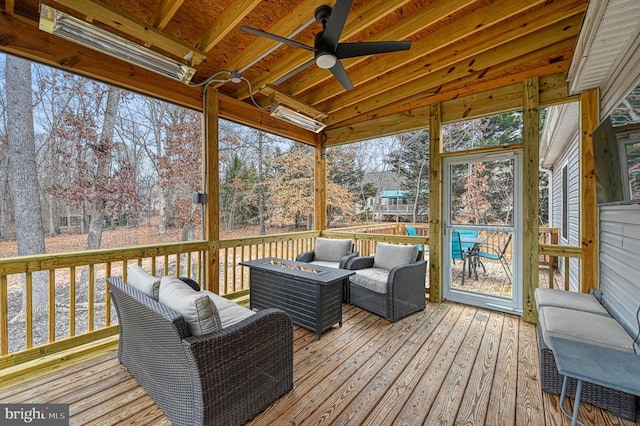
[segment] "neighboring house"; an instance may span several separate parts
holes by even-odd
[[[394,172],[388,171],[366,173],[363,180],[363,185],[370,184],[376,188],[376,195],[367,199],[365,206],[359,205],[356,209],[358,214],[368,211],[373,220],[382,221],[412,221],[412,210],[413,206],[409,203],[408,191],[400,189],[402,185],[402,179]]]

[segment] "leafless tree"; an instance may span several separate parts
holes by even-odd
[[[7,120],[10,124],[7,129],[8,143],[8,180],[13,202],[16,227],[17,246],[19,255],[45,254],[45,245],[40,197],[40,190],[36,162],[35,137],[33,118],[31,62],[8,55],[5,66],[5,73],[7,104],[13,106],[7,110]],[[48,290],[46,273],[34,273],[33,278],[33,308],[36,315],[44,314],[47,308]],[[23,306],[21,312],[13,321],[24,319],[25,304],[23,298]]]

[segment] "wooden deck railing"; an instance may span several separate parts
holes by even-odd
[[[205,257],[209,244],[203,241],[105,250],[97,250],[78,253],[49,254],[0,259],[0,369],[6,368],[117,334],[117,320],[106,288],[106,279],[111,276],[123,276],[126,282],[126,266],[137,264],[157,275],[187,276],[202,283]],[[314,239],[321,232],[316,231],[224,240],[220,241],[219,261],[220,269],[219,293],[233,299],[248,294],[248,277],[246,268],[239,266],[239,262],[269,256],[294,259],[298,253],[312,249]],[[327,231],[327,235],[355,239],[358,250],[364,254],[372,253],[376,241],[427,243],[424,238],[406,237],[403,226],[383,224],[336,231]]]
[[[210,246],[205,240],[181,243],[58,254],[50,254],[0,259],[0,370],[117,334],[117,320],[106,287],[106,277],[122,275],[125,281],[127,266],[136,264],[158,275],[188,276],[202,283],[206,253]],[[377,241],[429,246],[428,225],[415,223],[419,236],[406,236],[405,224],[382,224],[318,231],[292,233],[246,238],[222,240],[219,245],[219,293],[230,298],[246,297],[248,293],[248,272],[239,262],[265,257],[293,259],[301,252],[313,249],[314,238],[318,236],[352,239],[361,255],[373,255]],[[579,256],[579,248],[542,244],[540,254],[547,256]],[[44,291],[47,295],[44,299],[40,296]]]

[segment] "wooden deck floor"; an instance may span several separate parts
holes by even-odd
[[[427,309],[394,324],[353,306],[344,305],[344,325],[325,332],[320,340],[315,340],[315,333],[295,328],[294,389],[254,419],[252,425],[299,425],[303,424],[350,425],[417,425],[421,424],[516,425],[553,425],[570,424],[559,411],[558,397],[545,394],[540,389],[535,327],[514,316],[447,302],[427,305]],[[71,425],[171,424],[150,398],[118,361],[113,352],[77,365],[0,391],[0,402],[70,403]],[[580,419],[589,425],[640,424],[621,420],[602,410],[582,404]]]

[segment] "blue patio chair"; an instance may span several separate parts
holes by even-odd
[[[455,263],[455,260],[462,260],[463,267],[462,274],[462,285],[464,285],[465,274],[466,270],[466,251],[462,248],[462,244],[460,240],[460,231],[452,231],[451,240],[451,255],[453,263]]]
[[[405,226],[405,230],[406,230],[408,236],[420,236],[417,232],[416,228],[413,226]],[[425,247],[421,244],[416,244],[416,246],[420,252],[424,253],[428,253],[429,251],[429,246]]]
[[[478,237],[478,230],[462,229],[464,230],[460,230],[456,231],[459,232],[461,239],[468,238],[472,238],[477,239]],[[468,243],[462,242],[462,249],[465,251],[471,251],[474,247],[474,243]]]
[[[512,274],[508,263],[504,257],[504,255],[509,245],[512,238],[512,234],[510,233],[503,248],[497,246],[488,244],[484,244],[480,246],[479,251],[475,254],[478,258],[487,259],[500,262],[508,278],[510,283],[512,283]],[[485,273],[487,272],[484,265],[481,261],[480,263],[482,266]]]

